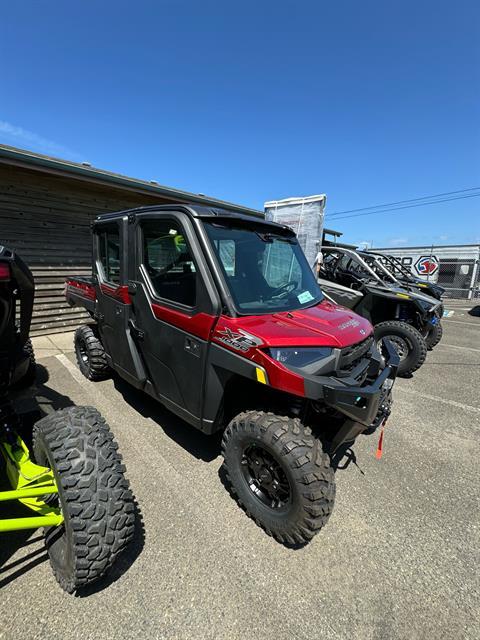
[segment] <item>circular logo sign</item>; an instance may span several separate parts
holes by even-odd
[[[427,276],[435,274],[439,268],[439,262],[436,256],[421,256],[415,264],[415,268],[418,274],[422,276]]]

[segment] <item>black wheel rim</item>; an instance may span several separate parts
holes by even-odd
[[[79,340],[77,343],[78,354],[83,363],[87,364],[88,362],[88,354],[85,342],[83,340]]]
[[[242,472],[245,479],[250,490],[261,503],[271,509],[276,510],[285,508],[291,502],[291,488],[286,474],[282,466],[270,452],[260,445],[253,443],[246,447],[242,455],[241,466]]]
[[[384,337],[386,337],[392,344],[401,362],[405,360],[409,354],[411,350],[411,346],[409,342],[404,338],[400,336],[394,335],[388,335]],[[380,340],[379,346],[382,353],[384,352],[382,339]]]

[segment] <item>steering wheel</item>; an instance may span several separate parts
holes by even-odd
[[[270,296],[272,298],[282,298],[290,293],[298,287],[298,282],[294,281],[290,281],[284,285],[273,289]]]

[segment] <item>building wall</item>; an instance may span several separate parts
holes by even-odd
[[[410,269],[414,276],[437,283],[446,289],[445,296],[450,298],[469,299],[480,297],[480,245],[458,245],[456,246],[435,246],[392,248],[376,248],[372,250],[392,256],[400,259],[405,266]],[[419,268],[423,257],[429,261],[432,256],[438,266],[432,274],[425,273]]]
[[[0,243],[16,250],[31,268],[35,278],[35,303],[32,321],[32,336],[67,330],[83,322],[87,317],[84,312],[66,305],[63,294],[65,277],[69,275],[88,275],[91,271],[91,235],[90,224],[96,215],[142,205],[169,203],[167,199],[108,186],[96,185],[86,181],[52,175],[39,171],[0,164]]]

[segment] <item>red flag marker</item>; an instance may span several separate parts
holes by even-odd
[[[376,459],[381,459],[383,452],[384,427],[385,426],[383,423],[381,430],[377,448],[376,453]]]

